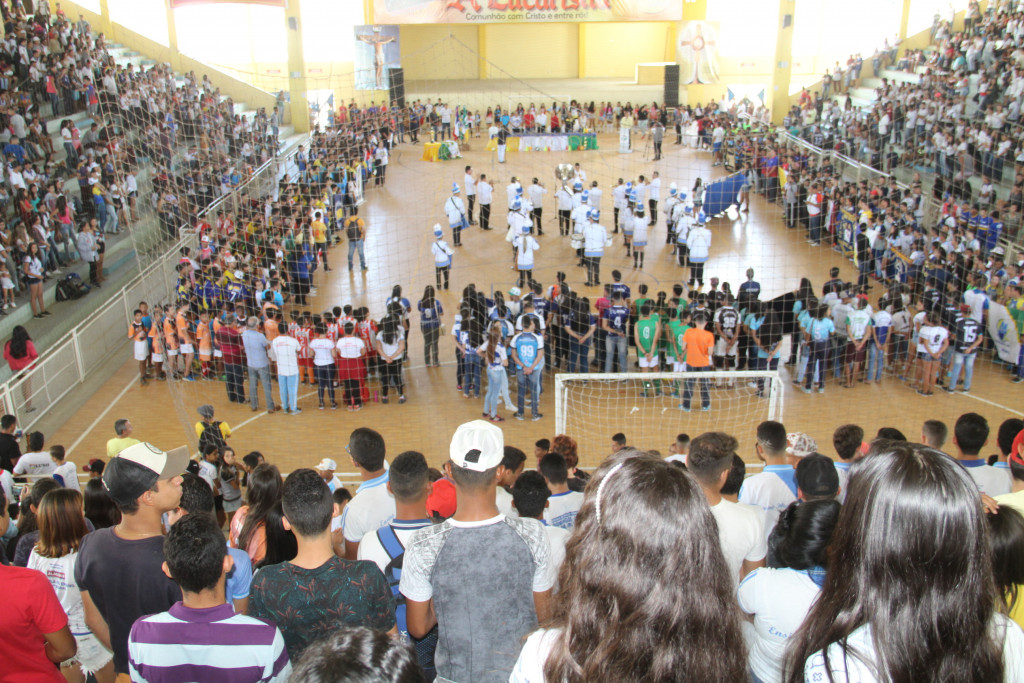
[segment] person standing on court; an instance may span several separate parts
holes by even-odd
[[[296,415],[302,412],[297,406],[297,393],[299,377],[298,356],[300,345],[299,341],[289,333],[287,325],[278,322],[278,335],[270,344],[277,363],[278,383],[282,409],[285,413]]]
[[[259,318],[252,316],[247,319],[247,329],[242,334],[242,339],[245,350],[249,381],[250,397],[250,405],[253,412],[259,409],[257,390],[258,384],[262,384],[267,406],[267,412],[272,414],[276,410],[272,397],[272,391],[270,377],[270,364],[267,350],[271,345],[264,334],[258,330]]]
[[[654,160],[657,161],[662,159],[662,148],[665,129],[660,121],[656,121],[654,126],[652,129],[652,139],[654,150]]]
[[[245,361],[245,355],[241,333],[237,329],[235,316],[232,312],[224,315],[223,323],[216,333],[216,339],[217,345],[221,351],[226,375],[226,387],[229,401],[233,403],[246,403],[242,367]]]
[[[544,195],[549,191],[540,183],[538,178],[534,177],[531,185],[528,190],[529,196],[529,200],[532,206],[531,215],[538,236],[543,236],[542,221],[542,206]]]
[[[468,210],[466,213],[467,220],[469,225],[476,225],[477,223],[473,218],[473,214],[476,197],[476,186],[471,165],[467,165],[465,168],[464,183],[468,205]]]
[[[444,208],[446,214],[448,218],[449,225],[453,233],[453,245],[457,247],[461,247],[461,230],[468,228],[468,223],[465,212],[465,206],[463,200],[459,197],[460,189],[458,183],[453,183],[452,188],[452,193],[446,202]]]
[[[488,182],[486,174],[481,174],[480,179],[476,184],[476,192],[479,205],[479,225],[482,230],[490,230],[489,221],[491,206],[493,195],[493,186]]]

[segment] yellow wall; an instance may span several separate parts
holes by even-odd
[[[477,41],[478,26],[448,25],[402,25],[400,29],[400,54],[406,80],[428,80],[477,79],[479,74],[475,54],[478,48]],[[469,49],[453,42],[438,43],[445,40],[450,34]]]
[[[575,78],[578,74],[578,24],[558,23],[544,23],[527,25],[490,24],[483,28],[486,36],[484,56],[490,63],[487,73],[487,78]]]
[[[636,22],[632,23],[590,23],[582,25],[585,37],[583,72],[588,77],[615,78],[634,78],[636,63],[666,61],[666,53],[672,57],[667,61],[675,61],[673,44],[674,26],[666,22],[656,22],[648,23]]]

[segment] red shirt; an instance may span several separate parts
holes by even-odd
[[[4,345],[4,357],[8,363],[10,368],[14,372],[18,372],[32,365],[39,356],[34,346],[33,342],[30,340],[26,342],[26,353],[24,357],[18,358],[12,357],[10,350],[10,340]]]
[[[245,357],[241,334],[235,327],[225,325],[216,332],[216,339],[223,356],[223,362],[226,364],[245,364]]]
[[[0,566],[0,584],[4,589],[4,606],[0,613],[0,641],[3,645],[3,652],[0,656],[0,677],[5,681],[17,680],[22,683],[41,683],[45,682],[62,683],[64,679],[59,670],[46,656],[44,634],[57,632],[69,624],[67,616],[45,574],[37,570],[16,567]]]

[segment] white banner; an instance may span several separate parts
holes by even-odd
[[[1015,324],[1006,307],[1002,304],[990,303],[988,314],[988,331],[994,342],[999,358],[1005,362],[1016,365],[1020,348],[1020,341]]]

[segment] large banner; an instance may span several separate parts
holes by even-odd
[[[386,90],[390,88],[389,68],[400,67],[399,32],[398,26],[361,25],[354,27],[355,39],[354,90]]]
[[[719,76],[717,46],[718,24],[705,21],[694,20],[680,23],[676,43],[676,60],[680,67],[680,85],[701,84],[713,84],[718,82]]]
[[[512,23],[567,22],[679,21],[682,17],[682,0],[374,0],[374,22],[395,24],[448,23]]]
[[[168,0],[170,9],[175,9],[181,7],[208,4],[221,4],[225,3],[244,4],[251,4],[284,8],[286,5],[286,0]]]
[[[1020,348],[1020,342],[1015,325],[1006,307],[1002,304],[990,303],[988,311],[988,331],[994,343],[999,358],[1005,362],[1016,365]]]
[[[836,232],[836,237],[837,243],[843,255],[856,259],[857,215],[845,208],[840,211],[837,223]]]

